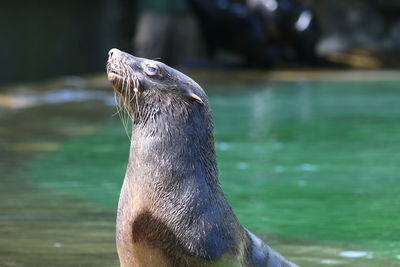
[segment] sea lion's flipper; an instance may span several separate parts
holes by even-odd
[[[244,228],[250,241],[250,246],[248,258],[248,262],[250,266],[254,266],[256,267],[260,266],[266,267],[264,266],[273,267],[297,267],[299,266],[291,262],[286,259],[281,255],[270,247],[259,238],[248,230]]]

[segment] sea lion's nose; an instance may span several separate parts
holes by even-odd
[[[109,58],[118,56],[122,51],[119,50],[115,48],[114,48],[110,50],[108,54],[109,56]]]

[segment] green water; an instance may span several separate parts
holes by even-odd
[[[248,228],[262,237],[281,253],[303,266],[323,266],[329,263],[339,266],[400,266],[400,152],[400,81],[270,82],[260,79],[225,81],[205,81],[201,83],[210,96],[215,124],[217,156],[223,190],[242,223]],[[44,201],[57,202],[69,212],[73,230],[58,228],[49,222],[48,228],[53,229],[53,236],[71,243],[70,251],[57,254],[60,259],[67,256],[79,262],[79,256],[72,244],[78,239],[90,246],[100,234],[105,241],[97,250],[106,252],[108,263],[100,266],[110,266],[116,260],[113,244],[113,218],[127,161],[129,142],[118,119],[111,118],[112,108],[98,102],[82,107],[75,103],[67,103],[60,107],[49,106],[33,108],[39,114],[45,114],[44,110],[55,109],[61,117],[73,106],[76,114],[84,110],[85,118],[71,115],[62,119],[78,130],[84,125],[93,125],[96,130],[90,133],[73,135],[54,133],[60,146],[49,152],[33,153],[19,178],[24,177],[23,183],[29,183],[28,191],[35,192]],[[86,262],[83,266],[99,266],[91,257],[97,257],[94,250],[81,245]],[[365,257],[351,258],[339,256],[341,252],[350,250],[365,251]],[[86,238],[78,237],[82,223],[85,227]],[[47,205],[39,204],[50,215],[55,213]],[[54,123],[47,127],[50,131],[58,126],[54,117]],[[74,266],[71,260],[58,266]],[[56,211],[65,217],[64,208]],[[7,187],[16,186],[10,180]],[[103,107],[102,114],[95,111]],[[76,238],[67,237],[72,232]],[[0,267],[2,253],[0,244]],[[84,214],[89,208],[90,214]],[[88,227],[93,231],[88,234]],[[7,236],[13,237],[12,231]]]

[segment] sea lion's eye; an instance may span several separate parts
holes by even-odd
[[[158,73],[158,69],[157,66],[153,65],[146,65],[144,70],[148,76],[149,75],[152,76],[157,74]]]
[[[156,72],[156,68],[149,66],[148,65],[147,70],[150,72]]]

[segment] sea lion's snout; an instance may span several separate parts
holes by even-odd
[[[129,54],[115,48],[114,48],[109,51],[108,55],[107,68],[107,78],[111,83],[114,90],[118,97],[117,105],[123,105],[129,110],[133,110],[137,108],[138,103],[138,99],[141,95],[141,92],[139,90],[139,81],[135,66],[136,62],[136,58]]]
[[[108,53],[110,59],[112,57],[114,53],[118,52],[119,50],[115,48],[112,48]]]
[[[112,48],[108,53],[108,62],[114,62],[118,61],[123,62],[127,64],[137,64],[140,60],[141,62],[141,58],[136,57],[130,54],[120,50],[116,48]]]
[[[123,77],[120,70],[119,64],[122,53],[123,52],[115,48],[114,48],[109,51],[108,56],[109,54],[107,65],[107,74],[109,81],[113,84],[114,84],[123,79]]]
[[[117,58],[120,57],[123,52],[121,50],[114,48],[113,48],[108,52],[109,58],[109,60],[113,58],[113,57]]]
[[[133,89],[137,89],[138,85],[138,81],[136,75],[132,69],[130,65],[134,57],[118,49],[114,48],[108,52],[107,71],[107,76],[112,85],[115,90],[120,91],[124,88],[121,87],[126,87],[125,90]]]

